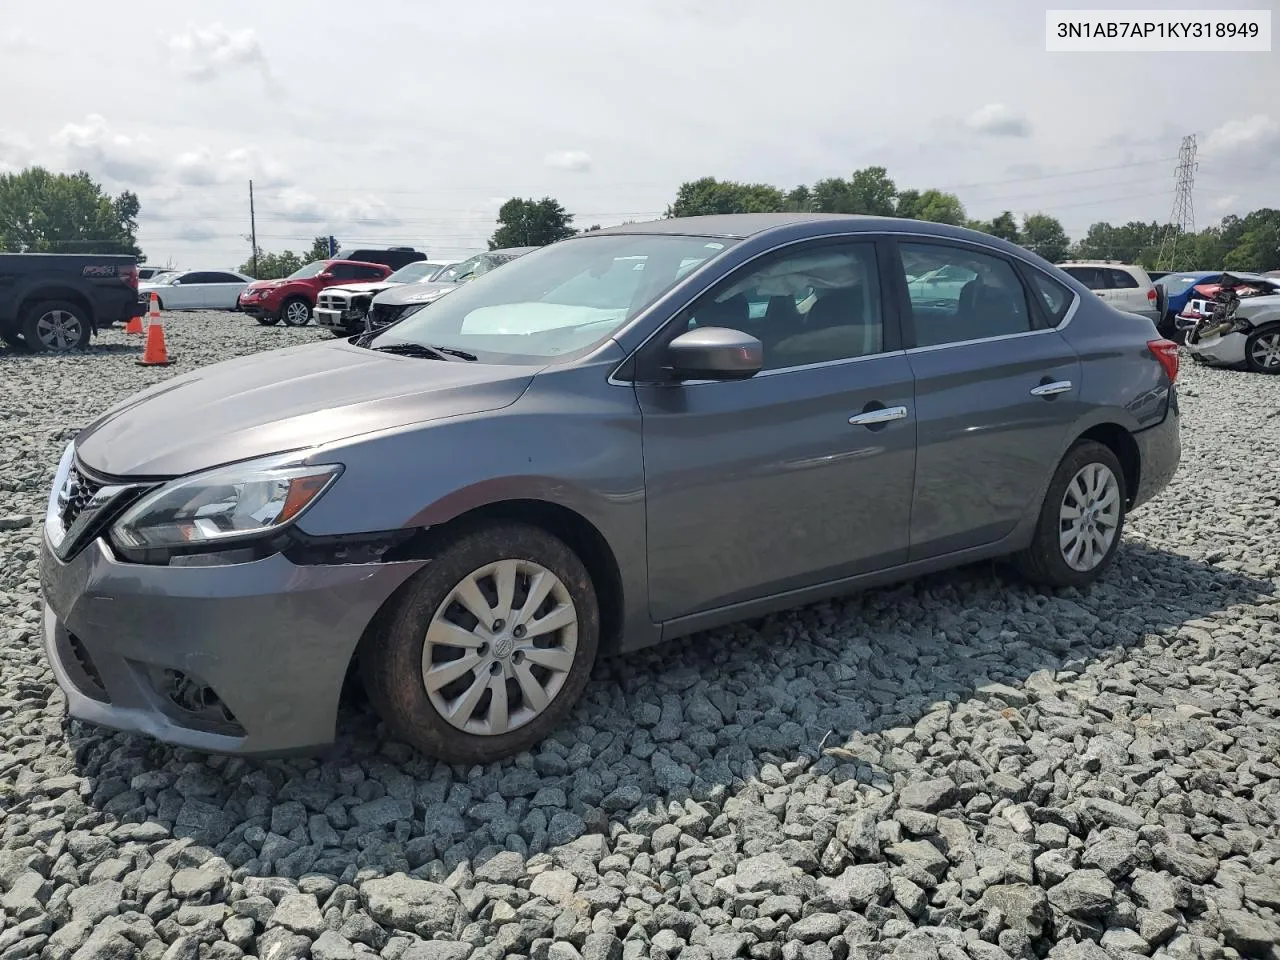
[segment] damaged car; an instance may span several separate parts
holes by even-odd
[[[1178,318],[1179,325],[1186,330],[1185,344],[1192,358],[1208,365],[1243,367],[1251,372],[1280,374],[1280,292],[1264,278],[1253,279],[1224,273],[1216,282],[1195,287],[1198,296],[1190,300]]]
[[[375,295],[367,312],[367,321],[362,328],[367,331],[376,331],[400,320],[433,303],[462,285],[538,248],[530,246],[498,249],[475,255],[440,271],[430,280],[410,287],[399,285]]]
[[[325,327],[335,336],[344,337],[363,332],[366,327],[365,320],[373,298],[383,291],[405,284],[430,282],[454,264],[449,262],[421,260],[407,264],[383,279],[329,287],[319,294],[313,315],[317,325]]]
[[[530,750],[559,729],[587,688],[596,660],[868,587],[987,559],[1005,558],[1031,583],[1084,590],[1106,574],[1122,545],[1127,516],[1155,499],[1175,475],[1181,455],[1177,345],[1160,337],[1151,320],[1118,310],[1044,258],[1007,241],[961,227],[898,218],[780,213],[674,218],[609,227],[544,246],[483,275],[383,331],[251,354],[185,372],[121,400],[73,435],[54,471],[39,549],[43,648],[72,717],[215,753],[260,754],[308,750],[334,741],[343,687],[359,680],[391,737],[451,763],[487,764]],[[945,283],[909,285],[907,277],[950,277]]]

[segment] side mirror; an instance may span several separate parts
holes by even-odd
[[[748,334],[734,329],[719,327],[708,327],[689,331],[675,338],[667,347],[669,371],[674,378],[685,380],[734,380],[747,379],[759,372],[763,364],[763,347],[759,340]]]

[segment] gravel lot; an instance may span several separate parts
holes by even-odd
[[[154,381],[225,356],[329,336],[314,329],[263,328],[241,316],[166,314],[172,368],[136,367],[142,339],[106,331],[87,357],[36,357],[0,350],[0,957],[314,960],[499,958],[795,958],[1280,957],[1280,487],[1280,379],[1183,365],[1184,459],[1180,477],[1165,497],[1134,516],[1116,566],[1091,593],[1034,594],[989,565],[796,611],[603,664],[569,727],[535,753],[493,768],[448,768],[379,738],[374,718],[357,702],[345,709],[341,743],[325,758],[262,762],[212,758],[63,721],[63,702],[38,649],[37,545],[47,486],[64,441],[104,406]]]

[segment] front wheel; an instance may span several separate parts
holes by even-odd
[[[1247,338],[1245,346],[1245,358],[1248,369],[1252,372],[1275,374],[1280,374],[1280,327],[1271,327],[1253,333]]]
[[[427,754],[452,763],[487,764],[531,748],[555,730],[571,710],[588,681],[598,648],[599,616],[596,593],[586,567],[567,545],[539,528],[519,523],[490,523],[475,528],[448,543],[410,585],[362,650],[360,671],[371,702],[391,731]]]
[[[285,302],[281,311],[281,316],[287,326],[296,327],[302,327],[311,321],[311,306],[306,300],[299,298],[294,298]]]
[[[34,350],[52,352],[65,352],[84,349],[88,346],[91,332],[89,320],[84,310],[76,304],[65,301],[46,301],[34,304],[28,311],[23,326],[23,338],[28,347]]]
[[[1013,560],[1019,571],[1030,582],[1053,587],[1086,587],[1097,579],[1113,561],[1122,537],[1127,499],[1124,472],[1114,452],[1108,447],[1095,441],[1079,440],[1067,453],[1055,472],[1044,500],[1031,545]]]

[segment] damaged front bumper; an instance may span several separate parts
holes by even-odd
[[[423,565],[421,561],[296,564],[281,553],[249,562],[202,566],[164,566],[121,562],[103,538],[93,540],[65,561],[56,555],[46,535],[42,537],[41,590],[44,599],[43,646],[72,718],[208,752],[257,755],[312,750],[334,739],[339,696],[354,651],[375,614],[400,585]]]
[[[1214,323],[1207,319],[1199,321],[1187,333],[1185,345],[1192,357],[1204,363],[1216,365],[1236,365],[1245,362],[1246,341],[1253,328],[1248,320],[1236,317]]]

